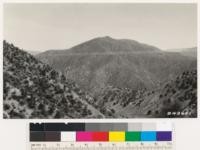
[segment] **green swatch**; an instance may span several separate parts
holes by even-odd
[[[128,141],[140,141],[141,139],[141,132],[126,132],[125,135],[125,140]]]

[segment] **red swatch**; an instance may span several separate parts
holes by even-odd
[[[108,132],[94,132],[93,131],[92,136],[93,141],[108,141],[109,140],[109,136]]]

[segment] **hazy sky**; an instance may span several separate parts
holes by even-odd
[[[110,36],[114,38],[122,38],[131,39],[156,46],[162,49],[179,48],[183,48],[192,47],[197,45],[197,6],[194,4],[65,4],[19,4],[8,4],[4,4],[4,38],[9,42],[13,43],[23,49],[35,51],[42,51],[50,49],[62,49],[69,48],[75,45],[96,37],[106,36]]]

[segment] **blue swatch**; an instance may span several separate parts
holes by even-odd
[[[156,132],[150,131],[145,131],[141,132],[141,141],[156,141]]]

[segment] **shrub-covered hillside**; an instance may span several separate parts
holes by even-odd
[[[179,117],[197,117],[197,72],[196,70],[192,70],[190,71],[186,71],[184,72],[174,80],[165,85],[159,96],[162,102],[161,108],[162,112],[162,116]],[[171,114],[168,112],[176,112],[176,114]],[[180,115],[185,114],[182,116]]]
[[[48,65],[44,64],[36,59],[31,55],[15,46],[4,41],[3,46],[3,79],[3,88],[4,92],[3,96],[4,118],[78,118],[103,117],[103,115],[87,102],[91,100],[92,98],[79,89],[75,83],[67,80],[65,76],[58,72],[54,70]]]
[[[197,117],[197,70],[191,70],[189,71],[185,71],[174,79],[165,83],[161,84],[158,88],[151,91],[141,90],[137,92],[129,89],[111,89],[106,91],[103,96],[101,100],[97,106],[104,105],[100,108],[104,109],[100,112],[105,112],[110,115],[115,111],[114,117],[120,118],[121,117],[131,118],[136,117],[160,117],[158,118],[167,117]]]

